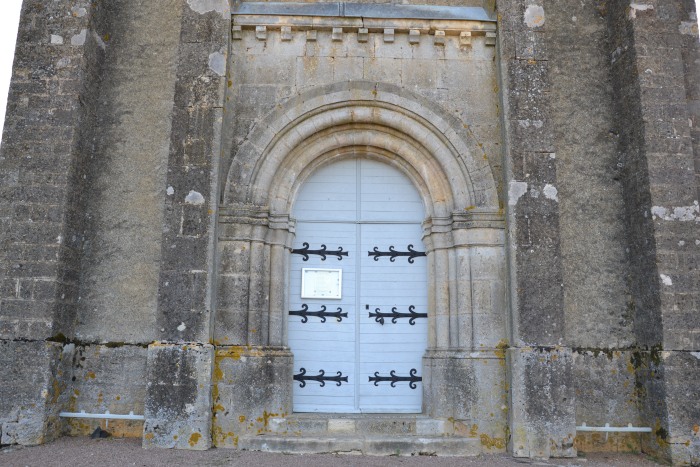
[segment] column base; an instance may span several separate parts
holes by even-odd
[[[142,446],[146,448],[169,448],[195,450],[208,450],[211,446],[212,371],[214,359],[214,346],[207,344],[168,344],[154,343],[148,347],[148,370],[145,406],[145,419]]]
[[[213,440],[215,446],[238,448],[239,440],[246,437],[255,436],[272,431],[271,420],[288,416],[292,410],[293,354],[286,348],[278,347],[220,346],[216,348],[213,395],[214,399]]]
[[[0,341],[0,444],[7,445],[16,444],[29,446],[42,444],[60,436],[60,423],[58,418],[60,394],[65,385],[60,376],[64,371],[59,367],[64,360],[70,362],[71,358],[62,359],[63,344],[41,341],[32,342]]]
[[[423,379],[424,391],[424,414],[432,418],[450,420],[454,422],[454,433],[458,435],[479,438],[484,452],[504,452],[506,447],[507,411],[507,393],[505,381],[505,358],[502,351],[497,349],[478,351],[454,350],[428,350],[423,359],[424,375]]]
[[[506,353],[510,387],[510,405],[509,417],[510,431],[509,450],[514,457],[540,458],[559,457],[576,457],[577,453],[574,447],[574,440],[576,433],[575,406],[575,395],[573,381],[573,361],[571,349],[555,347],[526,348],[509,348]]]

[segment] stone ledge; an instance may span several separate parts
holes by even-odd
[[[495,45],[496,22],[482,7],[460,7],[386,4],[332,3],[244,2],[234,6],[233,14],[232,39],[242,39],[242,29],[254,29],[257,39],[267,40],[267,30],[279,30],[282,34],[282,40],[291,41],[293,31],[306,31],[329,30],[333,31],[333,40],[341,40],[342,33],[358,33],[358,40],[363,41],[368,33],[380,33],[385,35],[390,30],[392,38],[385,42],[393,42],[393,33],[405,33],[410,35],[412,44],[417,43],[417,37],[422,34],[432,34],[437,45],[441,45],[445,36],[459,36],[461,45],[471,45],[471,36],[487,36],[487,45]]]
[[[294,33],[301,33],[305,35],[308,42],[317,40],[317,31],[331,31],[333,41],[342,41],[343,34],[356,34],[358,42],[366,42],[368,33],[386,35],[388,31],[392,35],[402,34],[409,35],[411,44],[417,44],[420,36],[432,36],[435,41],[439,42],[444,41],[446,37],[453,37],[459,39],[461,45],[471,46],[471,39],[475,37],[486,37],[486,45],[495,45],[496,37],[496,28],[489,23],[467,22],[421,22],[402,20],[348,20],[341,18],[325,19],[317,21],[306,18],[288,17],[271,19],[267,17],[249,17],[244,18],[236,18],[231,30],[233,41],[242,40],[244,32],[254,33],[256,38],[263,41],[268,39],[269,33],[273,31],[280,33],[282,41],[291,41]],[[393,39],[384,41],[392,44]]]
[[[282,2],[242,2],[233,7],[233,15],[293,16],[335,17],[356,18],[412,19],[471,20],[491,22],[495,23],[495,19],[491,18],[485,9],[481,7],[457,7],[437,5],[373,4],[346,2],[312,3]]]
[[[262,435],[240,439],[238,448],[244,450],[300,454],[318,454],[322,453],[345,454],[355,454],[385,456],[414,456],[418,455],[437,456],[477,456],[482,453],[480,440],[476,438],[433,436],[362,436],[358,435],[342,436],[321,436],[291,437],[280,435]]]
[[[290,437],[301,437],[309,435],[319,436],[328,435],[348,435],[352,434],[365,435],[394,436],[452,436],[455,432],[454,421],[443,419],[436,419],[420,414],[354,414],[296,413],[287,417],[271,418],[267,427],[270,434],[284,435]]]

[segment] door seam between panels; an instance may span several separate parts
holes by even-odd
[[[360,312],[361,306],[360,302],[361,296],[361,257],[360,253],[361,245],[361,226],[360,222],[361,216],[361,203],[362,197],[361,188],[361,158],[356,158],[356,202],[355,225],[355,234],[356,256],[355,279],[356,283],[355,290],[355,351],[356,355],[355,362],[355,410],[360,411],[360,370],[361,366],[360,331]]]

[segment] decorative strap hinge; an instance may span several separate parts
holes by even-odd
[[[341,322],[343,317],[348,318],[348,312],[342,312],[342,308],[338,307],[336,312],[326,312],[326,306],[322,305],[320,311],[308,311],[308,305],[303,304],[301,305],[302,309],[300,310],[290,310],[289,313],[290,316],[301,316],[302,318],[301,322],[304,323],[308,322],[308,317],[312,316],[321,318],[321,323],[326,323],[326,317],[334,317],[339,322]]]
[[[396,387],[396,382],[409,382],[410,389],[416,389],[416,383],[422,381],[422,377],[416,376],[417,370],[412,368],[410,371],[410,376],[397,376],[395,370],[390,370],[390,376],[380,376],[379,372],[375,372],[373,377],[369,377],[369,382],[374,382],[374,385],[377,387],[379,382],[390,382],[391,387]]]
[[[408,251],[403,252],[395,250],[393,245],[389,247],[389,251],[379,251],[379,247],[374,247],[372,251],[368,251],[368,256],[373,256],[375,261],[379,261],[379,257],[386,256],[390,257],[390,261],[394,262],[397,257],[407,257],[409,263],[414,263],[414,259],[417,257],[427,256],[428,255],[424,252],[413,250],[413,246],[411,243],[407,248]]]
[[[418,318],[426,318],[428,317],[427,313],[415,313],[415,306],[411,305],[409,308],[409,313],[401,313],[397,312],[397,307],[393,307],[391,313],[382,313],[379,308],[376,308],[374,313],[370,312],[369,315],[370,318],[375,318],[375,322],[380,323],[382,326],[385,323],[384,318],[391,318],[391,323],[396,324],[398,319],[403,318],[409,318],[409,325],[415,325],[415,320]]]
[[[326,382],[326,381],[330,381],[335,382],[337,386],[341,386],[343,382],[348,382],[348,376],[342,376],[342,372],[338,371],[336,376],[325,376],[325,370],[319,370],[319,374],[314,376],[310,375],[306,377],[306,372],[305,368],[300,368],[300,373],[293,376],[293,380],[300,382],[300,387],[302,388],[306,386],[306,381],[315,381],[320,383],[320,387],[324,387]]]
[[[322,244],[320,249],[316,250],[310,250],[310,247],[308,243],[304,242],[301,249],[292,249],[291,252],[293,254],[298,254],[303,256],[303,261],[308,261],[310,255],[316,255],[320,256],[322,261],[325,261],[327,256],[336,256],[339,261],[342,260],[342,256],[348,257],[350,253],[343,251],[343,247],[339,246],[337,251],[328,251],[326,245]]]

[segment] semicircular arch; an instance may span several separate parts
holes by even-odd
[[[240,148],[232,160],[223,197],[224,204],[240,203],[270,206],[270,214],[290,213],[293,196],[308,167],[322,164],[324,159],[352,150],[385,158],[410,177],[423,195],[427,216],[447,216],[451,212],[469,207],[498,208],[498,197],[492,171],[477,142],[455,118],[435,104],[396,86],[362,82],[352,82],[319,87],[302,94],[277,108],[252,131],[250,137]]]

